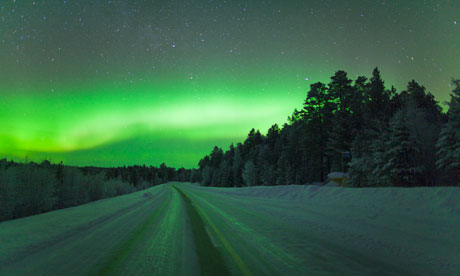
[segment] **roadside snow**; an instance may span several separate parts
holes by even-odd
[[[48,240],[59,239],[60,235],[79,232],[82,228],[93,226],[103,222],[105,220],[122,212],[127,212],[134,207],[141,204],[153,196],[158,195],[165,186],[161,185],[144,190],[116,197],[104,199],[78,206],[57,210],[50,212],[19,219],[2,222],[0,222],[0,265],[19,253],[24,252],[32,251],[37,247],[41,247],[49,244]]]
[[[460,268],[460,187],[411,188],[365,188],[359,189],[319,186],[280,186],[237,188],[216,188],[202,187],[188,183],[173,183],[154,187],[144,191],[21,219],[0,223],[0,275],[85,275],[89,273],[122,245],[130,233],[135,233],[160,206],[166,206],[161,215],[151,224],[146,233],[120,267],[125,274],[149,275],[166,271],[175,271],[169,274],[182,275],[197,267],[193,238],[179,195],[170,186],[175,185],[186,193],[190,198],[206,215],[220,233],[214,241],[229,262],[230,267],[237,275],[235,256],[239,256],[251,273],[257,275],[458,275]]]
[[[388,212],[394,211],[401,212],[405,214],[416,213],[420,213],[420,209],[427,210],[460,216],[460,187],[428,187],[406,188],[350,188],[310,185],[288,185],[284,186],[258,186],[242,188],[211,188],[211,190],[223,194],[271,199],[287,200],[300,202],[308,200],[309,204],[317,203],[322,204],[335,205],[345,207],[356,207],[371,208],[380,205]],[[199,187],[202,189],[208,189],[210,188]]]
[[[360,273],[381,273],[383,268],[388,274],[393,267],[396,274],[437,275],[456,275],[460,270],[460,187],[387,188],[365,188],[357,189],[337,187],[288,185],[290,186],[277,186],[237,188],[212,188],[188,186],[187,189],[193,192],[197,198],[212,209],[221,210],[219,214],[215,213],[214,219],[218,221],[220,216],[233,217],[238,223],[232,231],[236,236],[238,232],[255,233],[261,238],[265,236],[264,248],[270,244],[283,252],[288,252],[294,261],[291,265],[303,273],[311,270],[301,268],[314,254],[304,248],[311,247],[321,248],[320,253],[325,260],[336,260],[325,265],[317,270],[335,267],[335,274],[351,273],[344,268],[352,268],[361,258],[361,264],[375,262],[376,268]],[[245,244],[250,244],[252,240],[248,239]],[[309,264],[310,268],[319,262]]]

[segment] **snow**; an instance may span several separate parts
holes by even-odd
[[[286,255],[285,266],[280,266],[280,272],[297,274],[311,273],[328,271],[332,274],[352,275],[365,274],[382,275],[386,274],[453,275],[460,272],[460,187],[398,188],[351,188],[305,185],[235,188],[214,188],[183,186],[213,213],[215,220],[235,238],[235,243],[257,248],[255,240],[259,240],[259,247],[267,248],[271,246],[270,252],[279,251]],[[305,261],[318,255],[328,261],[327,263]],[[235,220],[233,227],[229,226],[221,217],[229,217]],[[271,254],[267,254],[266,259],[270,262],[280,262]],[[289,270],[288,264],[297,269]]]
[[[143,204],[152,196],[157,196],[161,190],[162,186],[156,186],[146,190],[112,198],[105,199],[74,207],[54,211],[42,214],[4,222],[0,222],[0,267],[11,260],[19,257],[17,256],[26,256],[38,249],[53,242],[75,235],[87,228],[102,228],[101,225],[105,224],[107,220],[126,214],[132,209]]]
[[[163,274],[178,275],[200,275],[192,231],[183,200],[173,185],[187,194],[195,208],[206,215],[205,226],[210,232],[219,231],[210,235],[234,274],[241,274],[233,260],[238,257],[253,275],[458,275],[460,268],[460,187],[400,188],[349,188],[312,185],[298,185],[234,188],[210,188],[188,183],[170,183],[139,192],[21,219],[0,223],[0,275],[51,275],[88,274],[96,271],[117,253],[124,257],[113,269],[120,275],[132,274],[141,275]]]
[[[350,178],[348,174],[343,172],[332,172],[328,174],[328,178],[331,179],[340,179],[345,178],[349,179]]]

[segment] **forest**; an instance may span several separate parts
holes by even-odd
[[[272,125],[264,136],[259,130],[252,129],[246,139],[225,151],[217,146],[198,163],[198,169],[170,168],[164,163],[158,167],[137,165],[110,168],[66,166],[62,163],[54,164],[47,160],[40,163],[31,162],[19,163],[5,159],[0,160],[0,221],[18,218],[73,206],[128,193],[171,181],[200,182],[202,186],[233,187],[264,185],[315,184],[324,183],[329,172],[345,171],[350,175],[349,187],[386,187],[449,186],[460,185],[460,80],[453,80],[451,97],[446,113],[425,87],[412,79],[405,90],[397,94],[395,87],[386,88],[379,71],[376,67],[370,79],[361,76],[352,82],[345,71],[337,71],[328,84],[319,82],[311,85],[301,110],[296,109],[281,128],[276,124]]]
[[[330,79],[328,84],[318,82],[311,85],[301,110],[296,109],[281,128],[276,124],[272,125],[264,136],[259,130],[252,129],[243,143],[233,144],[225,152],[217,146],[207,155],[199,161],[199,171],[201,175],[201,184],[206,186],[238,187],[243,186],[266,185],[310,184],[326,181],[329,172],[348,172],[350,179],[346,186],[355,187],[382,187],[451,186],[460,184],[460,80],[453,80],[451,96],[446,113],[427,89],[414,80],[410,81],[404,91],[398,93],[394,87],[387,89],[378,68],[374,68],[371,79],[361,75],[353,81],[348,77],[346,72],[339,70]]]
[[[54,164],[47,160],[40,163],[31,162],[19,163],[2,159],[0,163],[0,221],[19,218],[63,208],[75,206],[94,201],[145,189],[152,186],[172,181],[189,181],[198,175],[196,171],[182,168],[178,169],[168,167],[164,162],[160,167],[146,166],[129,166],[109,168],[91,167],[78,167],[66,166],[62,163]]]

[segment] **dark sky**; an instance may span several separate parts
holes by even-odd
[[[63,160],[68,164],[91,165],[159,164],[164,161],[169,165],[191,167],[215,145],[227,147],[231,142],[241,142],[252,127],[259,128],[264,132],[273,123],[283,123],[294,108],[300,107],[311,83],[319,81],[327,82],[338,68],[347,71],[353,80],[358,75],[369,75],[375,66],[379,67],[388,88],[394,85],[400,92],[411,78],[419,81],[442,102],[448,100],[450,79],[460,77],[460,1],[126,1],[37,1],[7,0],[0,3],[0,153],[6,157]]]

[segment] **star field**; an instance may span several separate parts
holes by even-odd
[[[348,71],[350,77],[369,74],[378,65],[388,88],[393,85],[401,92],[411,78],[419,81],[442,102],[448,100],[451,79],[460,77],[460,1],[358,1],[116,1],[38,1],[5,0],[0,3],[0,155],[17,159],[25,158],[62,160],[68,164],[106,166],[136,164],[159,164],[164,162],[172,166],[194,167],[200,158],[215,145],[223,146],[242,141],[252,126],[265,131],[273,123],[284,123],[293,109],[301,106],[310,84],[319,81],[327,82],[337,69]]]

